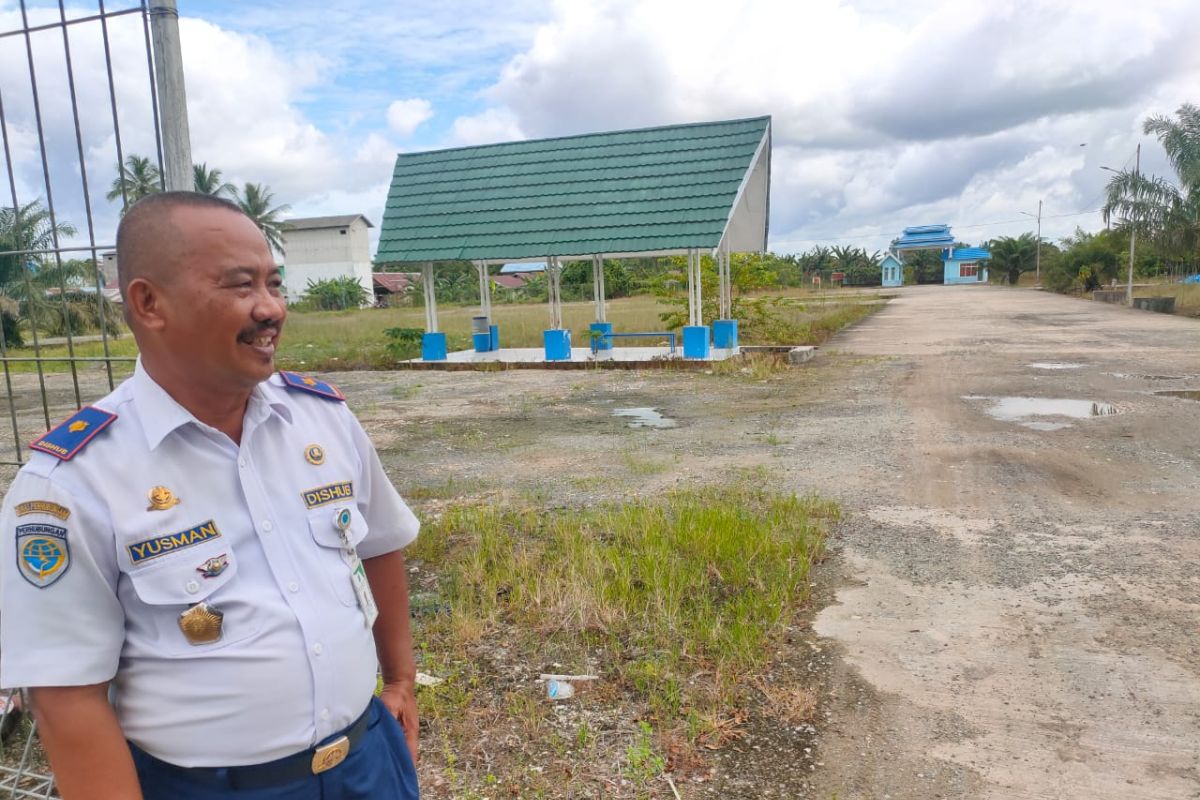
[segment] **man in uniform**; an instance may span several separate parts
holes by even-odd
[[[274,368],[274,358],[286,313],[279,270],[259,229],[235,205],[206,195],[168,191],[132,205],[118,230],[118,258],[125,315],[141,352],[134,375],[106,398],[76,414],[31,445],[35,452],[10,487],[0,517],[0,685],[29,687],[42,740],[64,800],[218,798],[417,798],[414,757],[418,730],[404,547],[416,537],[419,523],[388,480],[372,445],[335,386]],[[375,698],[379,668],[384,688]]]

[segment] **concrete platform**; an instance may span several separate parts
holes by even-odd
[[[713,349],[708,359],[683,359],[681,346],[676,348],[673,355],[667,346],[653,347],[615,347],[611,350],[594,353],[587,347],[572,347],[570,360],[546,361],[543,348],[502,348],[496,351],[480,353],[472,349],[448,353],[446,361],[426,361],[414,359],[399,364],[402,368],[435,369],[544,368],[548,369],[613,368],[699,367],[737,355],[739,350]]]

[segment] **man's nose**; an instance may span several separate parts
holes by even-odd
[[[261,322],[273,320],[281,320],[286,317],[287,311],[285,299],[273,293],[269,290],[265,289],[257,294],[253,312],[254,320]]]

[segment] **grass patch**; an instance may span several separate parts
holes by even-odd
[[[430,796],[658,797],[664,771],[707,762],[706,752],[738,739],[749,708],[779,701],[790,719],[807,719],[813,712],[813,696],[796,685],[785,690],[768,679],[775,651],[794,615],[809,597],[809,570],[822,553],[826,531],[840,513],[832,502],[772,492],[747,476],[731,486],[681,490],[631,502],[601,505],[586,510],[476,504],[453,505],[426,519],[422,534],[405,554],[427,588],[413,621],[420,669],[446,680],[418,690]],[[539,672],[598,673],[601,680],[579,686],[580,695],[558,707],[545,698],[545,687],[532,680]],[[780,709],[763,708],[778,719]]]
[[[736,706],[738,687],[765,665],[768,641],[807,597],[809,568],[822,551],[826,525],[839,514],[835,504],[747,487],[675,491],[660,498],[569,512],[472,505],[450,509],[431,523],[408,552],[409,558],[434,570],[451,613],[419,636],[430,651],[460,652],[482,639],[520,643],[523,663],[561,663],[577,670],[595,663],[607,665],[606,680],[617,680],[651,710],[655,719],[668,725],[692,712],[717,717]],[[688,680],[698,672],[710,677],[697,683]]]

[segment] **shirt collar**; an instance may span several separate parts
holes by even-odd
[[[188,423],[203,425],[194,415],[175,400],[146,372],[139,355],[131,381],[133,398],[140,416],[148,447],[153,450],[172,432]],[[265,381],[254,388],[246,413],[246,420],[260,422],[273,413],[288,424],[292,423],[291,411],[277,392],[266,391]]]

